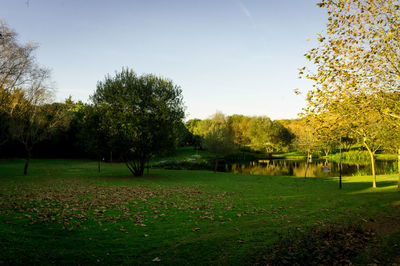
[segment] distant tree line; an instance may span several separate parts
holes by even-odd
[[[160,95],[158,99],[148,96],[148,102],[139,101],[144,106],[153,110],[136,108],[133,99],[121,94],[116,87],[115,95],[120,104],[107,102],[109,96],[104,97],[99,95],[99,89],[93,96],[93,103],[74,102],[70,97],[64,103],[47,103],[39,105],[34,105],[23,100],[10,104],[16,104],[16,108],[31,109],[14,111],[8,115],[4,114],[7,109],[3,109],[0,118],[6,122],[2,123],[3,129],[1,136],[4,140],[0,147],[0,156],[4,158],[23,157],[28,162],[31,157],[52,158],[90,158],[102,161],[121,161],[126,163],[134,175],[138,176],[143,175],[144,166],[154,155],[162,155],[173,152],[180,145],[186,144],[187,131],[183,122],[184,113],[180,98],[173,94],[169,95],[172,101],[178,101],[167,106],[166,95]],[[136,78],[151,79],[166,82],[172,86],[170,81],[150,75],[139,77],[130,70],[122,70],[124,74],[131,75]],[[179,96],[181,91],[174,87],[170,88]],[[14,96],[20,92],[10,92],[10,96]],[[142,90],[147,94],[155,93],[148,90]],[[135,98],[144,96],[135,93]],[[127,93],[134,93],[132,89]],[[21,98],[27,97],[23,93]],[[153,83],[152,87],[157,88]]]
[[[217,153],[226,154],[235,150],[246,150],[258,152],[264,152],[268,153],[289,151],[291,147],[292,141],[295,137],[289,129],[285,127],[278,121],[273,121],[269,118],[265,116],[256,116],[252,117],[243,115],[237,115],[227,116],[222,113],[218,112],[208,119],[201,120],[199,119],[192,119],[186,122],[186,126],[190,134],[189,141],[193,146],[210,150],[216,150],[212,153]]]

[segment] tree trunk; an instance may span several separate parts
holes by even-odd
[[[101,158],[99,158],[98,163],[98,171],[100,174],[101,170]]]
[[[24,169],[24,175],[27,175],[29,163],[30,160],[29,155],[26,159]]]
[[[215,161],[215,165],[214,172],[217,172],[218,166],[218,160],[216,157]]]
[[[371,162],[371,166],[373,181],[373,188],[376,188],[376,178],[375,167],[375,163],[374,152],[372,152],[368,145],[364,142],[364,144],[367,149],[369,153]]]
[[[398,150],[398,170],[399,174],[398,185],[398,189],[397,189],[400,193],[400,147]]]
[[[139,172],[140,175],[138,176],[143,176],[144,174],[145,167],[146,161],[147,160],[142,159],[140,163],[140,174]]]
[[[133,176],[143,176],[144,173],[146,160],[145,159],[131,160],[124,158],[125,163],[128,168],[129,169]]]
[[[342,189],[342,145],[341,136],[340,139],[340,150],[339,165],[339,189]]]
[[[28,171],[29,162],[31,157],[31,153],[30,149],[26,149],[26,155],[27,155],[24,167],[24,175],[27,175]]]
[[[306,163],[305,178],[307,177],[307,173],[309,164],[309,154],[310,154],[308,151],[307,156]]]

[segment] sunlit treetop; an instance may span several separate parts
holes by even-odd
[[[327,109],[332,102],[345,100],[357,95],[365,93],[388,92],[398,92],[400,79],[400,1],[382,0],[323,0],[317,5],[327,10],[329,16],[325,33],[318,36],[319,46],[307,52],[304,56],[315,65],[315,69],[302,68],[299,73],[315,82],[314,89],[309,92],[307,99],[309,103],[308,112],[313,113],[318,113]]]

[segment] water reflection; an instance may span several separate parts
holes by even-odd
[[[225,171],[235,173],[259,175],[282,175],[304,177],[306,173],[306,168],[307,166],[306,161],[299,161],[274,159],[272,160],[262,160],[243,163],[237,163],[221,165],[221,171]],[[313,162],[309,163],[307,171],[307,177],[320,177],[339,176],[339,164],[334,162],[329,162],[325,160],[314,160]],[[342,175],[346,176],[359,175],[371,175],[371,166],[367,163],[342,163]],[[389,174],[397,172],[397,161],[382,161],[376,160],[376,170],[377,174]]]

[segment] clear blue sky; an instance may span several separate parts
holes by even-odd
[[[307,63],[302,54],[316,45],[316,35],[324,30],[327,17],[324,10],[317,7],[316,0],[111,0],[21,0],[0,0],[0,16],[17,32],[22,42],[31,41],[37,42],[40,46],[37,52],[37,58],[40,64],[52,69],[52,78],[56,85],[56,98],[60,101],[71,95],[74,100],[88,101],[88,96],[94,92],[97,81],[102,80],[106,74],[127,67],[134,69],[138,74],[151,73],[169,78],[182,88],[189,118],[206,118],[218,110],[226,114],[265,115],[273,119],[294,118],[306,104],[304,97],[295,95],[292,91],[297,88],[304,92],[311,88],[312,82],[298,79],[298,69]]]

